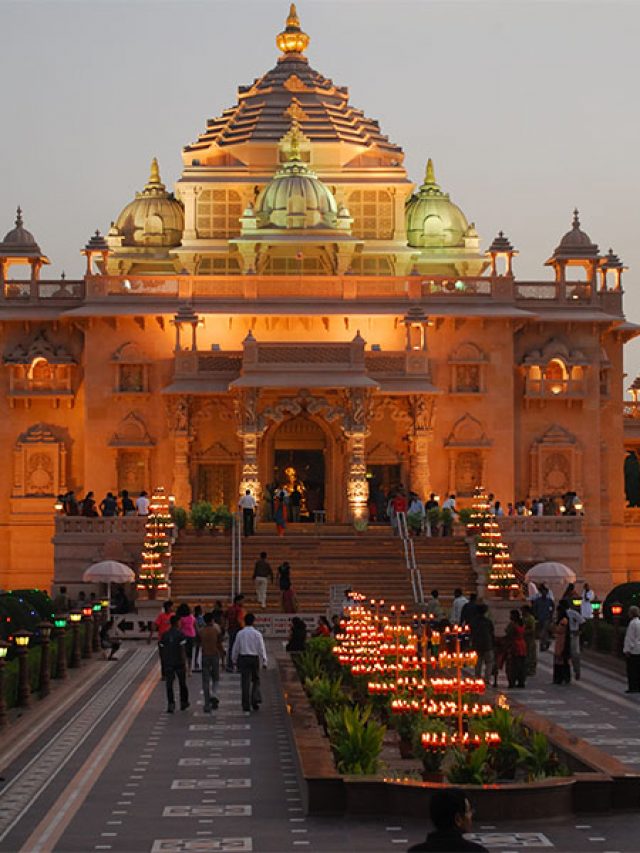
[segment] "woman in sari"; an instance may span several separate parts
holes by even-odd
[[[274,521],[276,525],[277,532],[279,536],[284,536],[287,519],[287,509],[285,499],[285,493],[282,489],[274,499]]]
[[[554,633],[554,649],[553,684],[569,684],[571,680],[570,667],[570,646],[569,623],[567,615],[568,602],[562,599],[557,606],[557,615]]]

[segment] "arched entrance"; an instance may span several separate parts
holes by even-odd
[[[319,422],[302,413],[277,425],[270,435],[267,449],[267,478],[279,487],[286,487],[290,492],[295,484],[301,493],[300,522],[312,522],[314,510],[326,510],[329,517],[333,515],[333,500],[327,488],[328,475],[330,468],[330,443],[324,428]]]

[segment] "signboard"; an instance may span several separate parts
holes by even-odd
[[[289,638],[291,620],[295,616],[301,619],[305,622],[309,634],[312,634],[316,627],[320,613],[271,614],[256,613],[254,627],[260,631],[266,638],[287,639]]]

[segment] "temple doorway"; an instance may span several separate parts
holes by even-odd
[[[237,474],[235,465],[222,463],[218,464],[212,463],[198,464],[196,488],[196,500],[201,501],[209,501],[214,507],[224,504],[234,513],[237,501]]]
[[[326,436],[321,426],[315,420],[303,415],[299,415],[281,424],[273,434],[272,483],[279,488],[285,488],[290,493],[296,488],[300,495],[299,518],[300,522],[309,522],[314,520],[314,511],[325,509]]]

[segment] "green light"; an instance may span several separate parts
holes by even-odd
[[[67,623],[67,621],[65,617],[59,616],[61,617],[58,617],[54,618],[54,627],[58,629],[61,629],[66,627]]]
[[[456,290],[461,291],[465,289],[465,284],[462,280],[457,280],[454,286]]]
[[[102,608],[102,604],[101,603],[97,603],[93,605],[93,611],[96,612],[100,612]]]

